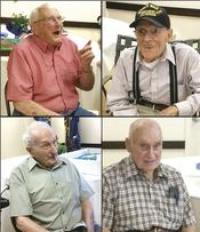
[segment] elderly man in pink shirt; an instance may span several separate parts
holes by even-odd
[[[93,114],[79,106],[79,98],[76,87],[87,91],[92,89],[94,84],[94,75],[91,66],[91,62],[94,57],[91,48],[90,41],[80,50],[78,51],[77,47],[67,36],[62,34],[63,30],[63,20],[56,8],[52,8],[46,4],[44,4],[33,10],[30,16],[30,22],[32,33],[24,39],[13,50],[9,58],[8,67],[8,80],[7,99],[13,102],[15,110],[13,115],[47,115],[52,116],[61,114],[66,115],[84,116]]]

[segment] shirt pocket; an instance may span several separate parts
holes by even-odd
[[[180,224],[182,220],[183,216],[182,218],[182,210],[181,205],[177,202],[179,202],[176,198],[172,197],[167,197],[164,202],[163,201],[164,206],[163,210],[165,218],[172,224]]]
[[[79,76],[78,69],[78,68],[74,61],[73,60],[71,61],[65,62],[65,65],[59,69],[61,70],[59,71],[65,84],[74,83],[75,83]]]
[[[178,87],[178,100],[181,101],[186,100],[187,95],[188,95],[184,84],[180,84],[179,82]]]

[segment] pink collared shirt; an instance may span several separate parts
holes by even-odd
[[[35,35],[30,35],[14,48],[9,58],[8,65],[8,79],[7,100],[13,101],[32,100],[53,111],[58,113],[75,109],[78,104],[79,97],[75,86],[77,81],[81,78],[82,74],[80,65],[80,61],[77,48],[75,44],[65,36],[63,36],[61,45],[55,48],[51,47],[45,42],[41,40]]]

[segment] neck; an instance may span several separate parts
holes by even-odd
[[[153,171],[151,172],[144,172],[145,177],[149,180],[152,181],[154,177],[154,172]]]
[[[151,59],[147,59],[143,58],[144,62],[149,63],[151,63],[158,59],[160,57],[158,57]]]
[[[145,58],[140,52],[140,55],[143,61],[144,61],[148,63],[150,63],[160,58],[161,57],[162,57],[166,50],[166,47],[163,51],[162,53],[161,51],[161,54],[152,58]]]

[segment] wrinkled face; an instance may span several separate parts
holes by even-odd
[[[32,138],[30,146],[27,149],[34,159],[38,161],[43,167],[49,168],[54,166],[57,162],[57,137],[54,132],[48,129],[42,129],[39,131],[33,132],[32,134]]]
[[[126,142],[126,147],[129,152],[131,155],[137,167],[142,170],[146,173],[150,173],[152,174],[154,170],[158,167],[160,163],[161,155],[162,143],[161,132],[158,126],[153,124],[152,125],[150,124],[151,125],[146,125],[137,129],[134,134],[134,135],[127,139]]]
[[[151,23],[147,21],[141,21],[136,28],[135,32],[136,34],[138,45],[140,52],[140,54],[144,60],[144,61],[149,62],[151,62],[158,58],[162,55],[165,50],[166,46],[166,44],[169,40],[171,38],[172,32],[170,29],[164,28],[165,27],[161,28],[155,26]]]
[[[43,8],[40,12],[39,18],[33,23],[32,24],[32,30],[34,34],[35,34],[43,40],[51,45],[56,45],[60,43],[61,41],[61,36],[63,28],[63,23],[62,25],[63,19],[60,15],[56,9],[52,8]]]

